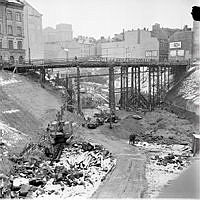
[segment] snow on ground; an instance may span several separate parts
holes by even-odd
[[[20,110],[16,109],[11,109],[13,110],[2,111],[3,114],[10,114],[18,112],[20,112]]]
[[[16,77],[12,76],[10,79],[6,80],[1,77],[0,78],[0,86],[2,86],[12,84],[22,82],[14,78]]]
[[[194,101],[200,101],[200,95],[199,97],[200,87],[200,79],[199,81],[200,73],[200,69],[198,69],[194,71],[190,76],[186,78],[182,84],[182,87],[180,89],[178,94],[181,95],[182,95],[182,97],[189,100],[190,99],[198,98]]]
[[[145,197],[148,198],[156,198],[161,190],[165,185],[169,184],[169,182],[175,179],[190,165],[190,160],[188,159],[192,156],[191,152],[191,148],[187,145],[182,145],[174,144],[170,145],[160,144],[152,144],[145,142],[139,142],[135,145],[146,151],[148,155],[148,160],[146,166],[146,176],[148,187],[146,192],[145,193]]]
[[[0,121],[0,141],[1,145],[2,143],[6,145],[7,147],[11,147],[13,146],[25,137],[27,136],[27,135],[21,132],[14,128],[13,128],[6,124]],[[5,156],[7,156],[8,152],[7,149],[2,152],[2,154]],[[0,153],[1,155],[1,151]]]

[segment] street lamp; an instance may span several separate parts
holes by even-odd
[[[68,61],[69,53],[69,49],[64,49],[66,48],[62,49],[66,52],[66,61]]]

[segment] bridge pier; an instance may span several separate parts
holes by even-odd
[[[45,69],[46,68],[42,67],[40,69],[40,83],[43,88],[43,83],[45,83]]]
[[[54,63],[54,64],[42,62],[43,63],[24,66],[19,68],[20,70],[31,69],[40,70],[40,80],[41,86],[45,81],[45,69],[62,68],[76,68],[76,75],[70,76],[65,76],[64,80],[60,81],[62,78],[57,73],[56,83],[57,85],[62,84],[65,88],[70,89],[70,82],[72,78],[76,78],[77,82],[77,96],[77,109],[78,113],[81,113],[80,81],[80,78],[86,77],[109,76],[109,105],[112,111],[115,111],[115,78],[114,70],[116,67],[120,67],[121,72],[116,74],[117,78],[119,75],[120,79],[121,85],[119,89],[121,91],[116,91],[116,93],[120,93],[121,98],[120,103],[121,108],[126,110],[130,107],[135,108],[139,107],[148,108],[151,110],[162,101],[167,91],[170,87],[171,81],[171,74],[174,75],[173,79],[177,82],[179,73],[183,74],[186,68],[187,63],[157,63],[151,62],[147,63],[147,61],[142,62],[142,61],[135,62],[135,60],[122,60],[117,60],[109,61],[103,60],[95,62],[82,62],[76,61],[61,63]],[[109,73],[104,74],[86,75],[81,75],[80,68],[109,68]],[[145,87],[148,89],[147,93],[142,93],[144,78],[146,79]]]
[[[114,87],[115,89],[114,84],[114,67],[112,66],[110,67],[109,68],[109,103],[110,111],[111,115],[113,113],[115,113],[115,94]]]
[[[77,67],[77,110],[78,114],[81,114],[81,105],[80,90],[80,69],[78,65]]]
[[[149,79],[148,88],[148,94],[149,108],[150,112],[152,109],[152,102],[151,89],[151,75],[152,69],[150,65],[148,72],[148,81]]]

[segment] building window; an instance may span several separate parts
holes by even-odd
[[[13,49],[13,42],[14,41],[10,40],[9,39],[8,44],[9,49]]]
[[[2,40],[0,38],[0,49],[2,49]]]
[[[22,20],[22,18],[21,13],[17,12],[16,13],[16,21],[17,21],[21,22]]]
[[[22,41],[18,41],[17,43],[17,47],[18,49],[22,49]]]
[[[8,25],[8,35],[13,35],[13,29],[11,25]]]
[[[23,58],[22,56],[19,56],[19,64],[22,64],[24,59]]]
[[[17,27],[17,36],[22,36],[22,28],[21,27]]]
[[[12,11],[7,11],[7,18],[8,20],[12,20]]]

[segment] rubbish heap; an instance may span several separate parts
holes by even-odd
[[[10,156],[9,158],[13,163],[13,167],[10,175],[0,174],[0,198],[30,198],[51,197],[55,196],[56,198],[77,197],[84,197],[86,198],[91,196],[115,165],[116,164],[116,160],[109,151],[102,146],[97,144],[92,144],[82,140],[78,137],[74,138],[73,127],[73,122],[64,121],[63,118],[65,108],[63,105],[56,116],[56,120],[50,123],[45,131],[40,138],[38,143],[29,143],[24,149],[20,155],[16,156]]]
[[[17,198],[24,197],[30,198],[43,197],[55,195],[60,198],[71,197],[90,197],[105,178],[105,177],[115,165],[116,161],[108,150],[104,149],[101,145],[80,141],[73,141],[70,145],[65,147],[58,162],[53,162],[47,158],[34,155],[29,155],[29,157],[19,157],[12,160],[16,162],[11,173],[10,177],[6,177],[0,174],[1,186],[1,197]]]
[[[182,172],[184,170],[190,165],[192,154],[192,150],[190,146],[188,145],[173,144],[169,145],[165,144],[150,143],[144,142],[139,142],[135,144],[135,145],[146,152],[147,154],[148,160],[146,166],[146,176],[148,187],[146,192],[145,193],[144,197],[147,198],[154,198],[158,195],[160,190],[170,181],[178,177]]]

